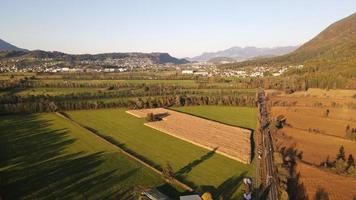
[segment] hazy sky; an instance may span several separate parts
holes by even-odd
[[[194,56],[207,51],[214,51],[228,48],[234,46],[249,46],[266,47],[302,44],[313,37],[331,23],[349,15],[356,11],[356,0],[350,0],[285,0],[281,1],[263,0],[258,1],[246,0],[131,0],[8,0],[0,0],[0,38],[20,47],[31,49],[56,50],[71,53],[134,52],[167,52],[177,57]]]

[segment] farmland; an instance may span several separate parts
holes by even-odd
[[[317,191],[323,191],[327,193],[330,199],[350,199],[354,196],[356,176],[352,166],[348,168],[345,163],[350,155],[356,155],[356,142],[350,138],[350,130],[356,126],[355,119],[355,100],[354,96],[356,92],[352,90],[329,90],[311,89],[304,92],[298,92],[291,94],[281,94],[270,97],[271,113],[275,118],[280,117],[285,119],[283,128],[277,131],[274,136],[275,144],[278,149],[285,154],[291,156],[293,151],[301,162],[297,162],[296,172],[300,172],[299,184],[303,186],[296,189],[299,193],[303,193],[303,187],[309,198],[313,197]]]
[[[130,197],[134,188],[139,185],[144,186],[161,186],[167,188],[159,175],[123,154],[115,148],[97,139],[86,130],[78,127],[54,114],[38,114],[19,116],[5,116],[1,117],[0,130],[1,164],[0,162],[1,184],[1,193],[5,199],[54,199],[58,198],[69,199],[83,199],[89,197],[92,199],[119,199]]]
[[[66,113],[75,121],[94,130],[99,134],[112,141],[118,145],[135,153],[148,162],[159,168],[163,167],[169,162],[178,178],[184,182],[196,188],[199,192],[208,191],[212,192],[216,196],[221,196],[230,199],[239,199],[237,194],[241,193],[242,187],[241,183],[242,177],[253,176],[253,166],[244,164],[203,148],[197,146],[148,127],[144,125],[145,119],[138,118],[127,113],[125,109],[104,109],[106,110],[86,111],[72,111]],[[212,107],[213,110],[219,110],[219,107]]]
[[[223,123],[234,126],[242,127],[254,130],[256,129],[257,117],[257,110],[253,107],[239,107],[219,106],[187,106],[183,107],[177,107],[172,109],[186,113],[201,117],[206,118]]]
[[[300,178],[301,180],[307,188],[307,194],[310,198],[314,196],[318,189],[323,189],[327,192],[330,199],[348,199],[346,200],[353,199],[356,194],[356,179],[354,178],[347,177],[335,175],[311,166],[301,163],[298,166],[298,170],[302,176]]]
[[[154,109],[148,109],[132,110],[126,111],[129,113],[140,118],[145,118],[150,113],[157,115],[161,114],[165,115],[162,120],[144,123],[145,125],[178,138],[210,150],[216,150],[216,152],[241,162],[249,164],[251,159],[251,131],[249,130],[214,122],[178,112],[161,108]]]

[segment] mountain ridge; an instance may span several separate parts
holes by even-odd
[[[215,58],[230,58],[239,61],[247,60],[255,57],[259,57],[263,56],[264,57],[269,56],[267,57],[281,55],[294,51],[299,46],[291,46],[269,47],[257,47],[249,46],[243,47],[235,46],[227,49],[214,52],[205,52],[198,56],[193,57],[188,60],[195,61],[208,61]]]
[[[288,54],[271,58],[264,58],[222,65],[224,67],[232,68],[236,67],[269,65],[276,66],[299,64],[307,66],[307,68],[302,71],[302,73],[331,71],[346,74],[350,74],[356,77],[356,12],[331,24],[310,40],[306,42],[294,51]]]
[[[0,40],[0,51],[5,51],[9,52],[14,51],[28,51],[27,49],[23,49],[9,43],[1,39]]]

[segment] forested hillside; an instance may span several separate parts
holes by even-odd
[[[220,67],[228,68],[232,68],[248,66],[274,66],[297,65],[304,65],[304,69],[293,70],[285,74],[286,76],[301,75],[308,79],[315,79],[312,81],[325,81],[322,79],[328,79],[332,78],[341,79],[354,79],[356,76],[356,13],[332,24],[311,40],[304,44],[295,51],[287,55],[271,58],[265,58],[247,61],[238,63],[223,65]],[[333,77],[329,77],[332,73]]]

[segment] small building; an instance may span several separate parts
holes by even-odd
[[[115,70],[115,68],[106,68],[105,67],[104,72],[114,72]]]
[[[61,68],[61,71],[64,72],[68,72],[69,70],[69,68],[65,67]]]
[[[143,192],[142,191],[142,195],[150,199],[151,200],[170,200],[170,198],[156,189],[150,189],[150,190]]]
[[[194,72],[194,70],[182,70],[182,74],[193,74]]]
[[[180,196],[180,200],[202,200],[200,196],[198,195],[187,195],[183,196]]]
[[[194,75],[207,76],[209,75],[209,73],[205,71],[197,71],[199,72],[194,72]]]

